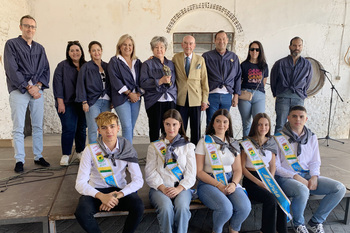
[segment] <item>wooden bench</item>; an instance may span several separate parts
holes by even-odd
[[[76,176],[72,175],[69,175],[64,178],[60,189],[57,195],[49,215],[48,217],[49,223],[49,229],[51,233],[56,233],[56,221],[59,220],[75,219],[74,213],[80,196],[76,191],[74,187],[75,183]],[[138,190],[138,194],[143,201],[145,206],[144,214],[151,213],[155,213],[155,209],[150,205],[148,194],[149,188],[146,183],[145,183],[142,189]],[[350,213],[350,192],[348,189],[344,197],[346,200],[346,205],[344,217],[342,221],[345,225],[349,223]],[[94,217],[109,217],[126,215],[129,213],[126,211],[111,211],[109,212],[98,212]],[[197,202],[193,202],[190,206],[191,210],[201,209],[208,208],[202,204]],[[67,174],[77,173],[77,166],[72,166],[67,169]],[[324,197],[321,195],[312,195],[309,200],[320,200]],[[145,168],[141,166],[142,172]],[[253,207],[254,205],[257,203],[253,203]]]

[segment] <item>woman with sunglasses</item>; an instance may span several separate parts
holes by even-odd
[[[243,137],[248,136],[250,129],[251,124],[251,120],[256,114],[261,112],[265,112],[265,91],[264,87],[266,83],[268,75],[268,69],[262,44],[258,41],[254,41],[249,44],[248,56],[246,60],[241,63],[242,75],[242,80],[241,89],[243,94],[245,90],[246,92],[252,93],[252,99],[250,100],[240,98],[238,104],[239,111],[242,119]]]
[[[75,141],[75,150],[79,159],[85,147],[86,137],[86,121],[84,112],[80,104],[75,102],[76,94],[76,85],[79,71],[82,65],[86,63],[83,49],[79,42],[80,41],[69,41],[66,48],[66,59],[58,64],[53,77],[53,90],[57,112],[61,122],[62,128],[61,141],[62,155],[60,163],[61,166],[67,166],[69,161],[69,157],[71,154],[73,145],[73,141]]]
[[[91,60],[83,65],[80,71],[78,76],[78,80],[76,92],[76,102],[82,103],[82,107],[85,113],[88,130],[88,137],[89,143],[95,142],[97,138],[97,125],[95,119],[100,113],[106,111],[110,111],[110,84],[107,69],[108,64],[101,59],[102,55],[102,46],[100,42],[95,41],[90,42],[88,47],[91,58]]]

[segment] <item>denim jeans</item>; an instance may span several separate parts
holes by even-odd
[[[186,233],[188,229],[188,223],[191,217],[191,213],[189,207],[191,201],[192,195],[190,190],[184,190],[177,195],[173,200],[168,197],[160,191],[155,189],[151,188],[149,194],[150,201],[152,205],[156,208],[157,216],[160,228],[160,233],[170,233],[174,232],[181,233]]]
[[[140,106],[141,101],[136,101],[138,102],[134,103],[127,101],[125,103],[114,108],[118,116],[121,123],[122,131],[122,136],[127,139],[132,143],[133,137],[133,133],[136,122],[137,119],[139,114]]]
[[[226,109],[229,111],[232,104],[232,94],[228,94],[212,93],[213,94],[209,94],[208,100],[210,105],[209,106],[206,111],[207,119],[207,126],[209,125],[211,118],[216,111],[220,109]]]
[[[114,211],[129,211],[129,213],[124,224],[123,233],[131,233],[135,231],[140,222],[141,222],[144,210],[144,205],[141,199],[138,194],[134,192],[120,199],[118,205],[111,210]],[[101,202],[99,199],[89,196],[81,196],[75,213],[76,218],[81,227],[88,233],[100,233],[101,231],[96,220],[93,215],[98,212]],[[103,188],[98,190],[103,193],[109,193],[114,191],[118,191],[121,189],[113,188]]]
[[[23,94],[18,90],[13,90],[10,94],[9,99],[11,110],[11,115],[13,123],[13,138],[16,162],[20,162],[25,163],[24,133],[25,117],[26,116],[27,106],[29,105],[31,121],[32,129],[32,138],[33,148],[34,160],[38,160],[42,157],[43,143],[43,126],[44,104],[44,99],[43,92],[40,90],[41,97],[38,99],[34,99],[27,91]]]
[[[345,186],[341,183],[335,180],[326,177],[318,176],[317,190],[309,190],[305,185],[298,181],[292,178],[281,177],[276,175],[275,178],[278,183],[284,192],[291,199],[291,207],[293,218],[294,226],[305,225],[304,215],[304,211],[310,194],[315,195],[325,195],[316,211],[313,215],[311,219],[314,223],[323,223],[326,219],[329,214],[338,204],[344,196],[346,191]],[[308,180],[312,177],[308,174],[303,175],[303,177]]]
[[[289,109],[294,106],[299,105],[303,106],[304,104],[304,100],[300,98],[276,97],[276,101],[275,103],[276,119],[275,134],[281,131],[284,125],[287,121],[287,118],[289,113]]]
[[[89,144],[90,144],[96,141],[97,137],[97,131],[98,127],[95,121],[95,118],[101,113],[106,111],[110,111],[110,101],[103,99],[98,99],[95,104],[89,107],[89,111],[85,113],[87,126],[88,128],[88,136]]]
[[[241,117],[242,118],[243,136],[244,137],[248,136],[250,129],[252,121],[252,119],[256,114],[265,112],[265,93],[262,92],[257,90],[256,91],[251,89],[241,89],[253,93],[253,96],[251,101],[243,100],[239,99],[238,106]]]
[[[78,154],[83,151],[85,147],[86,139],[86,122],[85,115],[81,103],[65,103],[65,114],[59,113],[58,114],[61,122],[62,128],[61,141],[62,155],[70,155],[72,151],[73,142],[75,139],[75,149]]]
[[[213,211],[213,232],[217,233],[221,233],[224,225],[229,219],[229,223],[232,229],[236,231],[239,231],[244,220],[248,217],[251,210],[251,203],[249,199],[246,194],[241,187],[236,188],[235,192],[227,196],[224,194],[217,188],[212,185],[199,181],[197,188],[197,193],[201,202]],[[228,181],[231,182],[230,176],[227,175]]]

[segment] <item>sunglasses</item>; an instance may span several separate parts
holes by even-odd
[[[258,48],[250,48],[249,51],[254,51],[255,49],[256,52],[260,52],[260,49]]]

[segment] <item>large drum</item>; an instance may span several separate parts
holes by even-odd
[[[321,90],[324,84],[325,80],[325,75],[323,71],[321,71],[321,69],[324,70],[324,69],[321,63],[314,59],[310,57],[306,57],[306,59],[310,61],[312,66],[313,74],[310,85],[307,91],[307,96],[309,97],[314,95],[320,91],[318,90]]]

